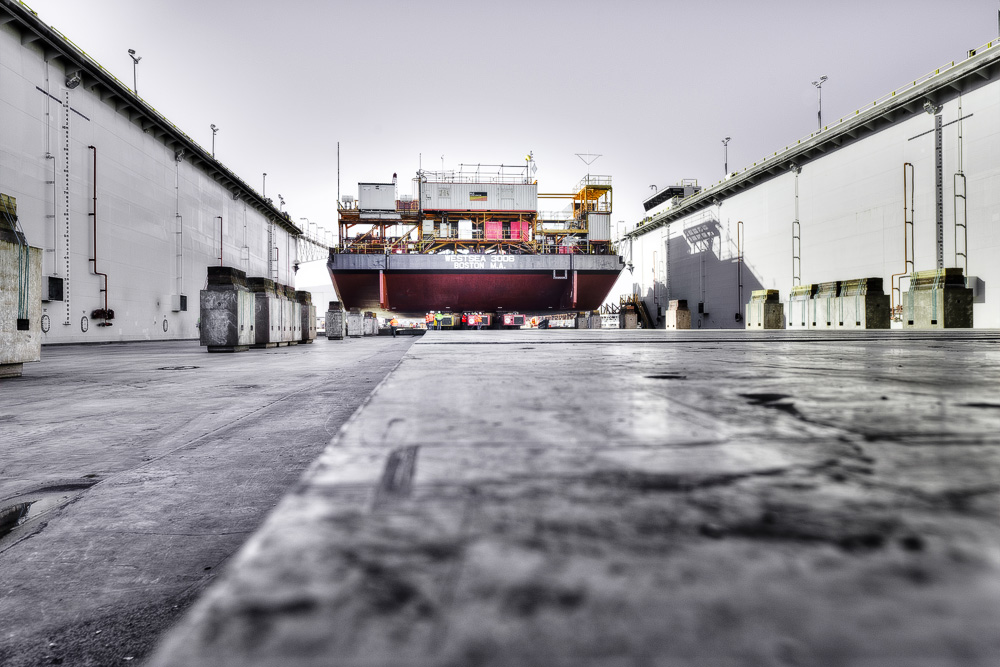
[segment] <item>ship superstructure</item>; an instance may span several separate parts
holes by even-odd
[[[539,312],[598,309],[624,266],[611,241],[612,186],[610,176],[585,175],[569,193],[539,194],[537,182],[530,177],[532,161],[522,168],[503,165],[461,165],[457,171],[419,171],[413,181],[415,195],[397,196],[398,182],[358,183],[358,197],[345,196],[339,204],[339,244],[332,252],[327,266],[344,307],[416,314],[430,310],[496,312]],[[563,210],[553,214],[539,211],[538,201],[566,201]]]

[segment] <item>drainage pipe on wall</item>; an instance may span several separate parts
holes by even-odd
[[[902,278],[911,274],[915,269],[913,253],[914,247],[914,164],[904,161],[903,168],[903,212],[904,232],[903,236],[904,246],[904,272],[892,274],[890,279],[891,295],[891,305],[893,316],[897,315],[897,308],[902,309],[901,284]],[[909,205],[906,199],[909,194]]]
[[[743,221],[737,221],[737,271],[738,293],[738,311],[735,317],[736,322],[741,322],[743,319],[742,311],[744,306],[743,295],[743,273],[742,269],[743,265]]]
[[[183,217],[180,211],[179,182],[179,166],[182,159],[182,153],[179,152],[175,154],[175,267],[176,295],[184,295],[184,243],[183,232],[184,226]]]
[[[94,257],[89,261],[93,262],[93,274],[104,277],[104,303],[103,316],[104,322],[98,324],[98,326],[112,326],[111,322],[108,322],[110,313],[108,306],[108,275],[98,271],[97,260],[97,154],[97,150],[95,146],[91,145],[87,147],[93,151],[93,212],[89,214],[93,217],[93,253]]]
[[[220,222],[220,266],[223,266],[223,246],[224,242],[223,227],[223,216],[215,216]]]

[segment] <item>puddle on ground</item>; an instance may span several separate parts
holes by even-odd
[[[45,495],[31,495],[19,502],[3,506],[0,510],[0,551],[12,544],[22,531],[18,529],[44,514],[51,509],[70,499],[71,495],[64,493]]]
[[[22,519],[26,516],[32,503],[19,503],[3,508],[0,512],[0,537],[8,533],[16,526],[20,524]]]

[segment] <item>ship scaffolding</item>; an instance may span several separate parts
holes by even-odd
[[[339,223],[337,252],[361,254],[575,254],[608,255],[615,253],[611,238],[612,190],[611,176],[587,174],[569,193],[537,193],[537,182],[528,176],[533,162],[523,167],[504,165],[460,165],[458,170],[434,172],[421,170],[413,180],[416,196],[397,196],[396,176],[391,183],[359,183],[358,199],[347,195],[338,203]],[[540,212],[538,206],[539,199],[549,201],[563,200],[567,202],[560,212]]]

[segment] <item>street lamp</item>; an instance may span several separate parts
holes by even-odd
[[[722,141],[724,148],[724,170],[725,176],[729,176],[728,167],[728,144],[732,137],[725,137]]]
[[[823,127],[822,120],[822,94],[821,92],[823,83],[829,78],[825,75],[820,77],[818,81],[813,81],[812,84],[818,89],[818,127],[821,132]]]
[[[211,127],[212,133],[212,153],[213,159],[215,156],[215,136],[219,128],[215,124],[211,124],[210,129]]]
[[[267,174],[265,171],[263,175],[262,198],[266,198],[266,178]]]
[[[141,56],[137,56],[135,49],[128,49],[128,55],[132,58],[133,62],[133,91],[137,96],[137,63],[141,60]]]
[[[279,206],[279,211],[285,204],[285,202],[281,194],[279,192],[278,197],[280,203]]]

